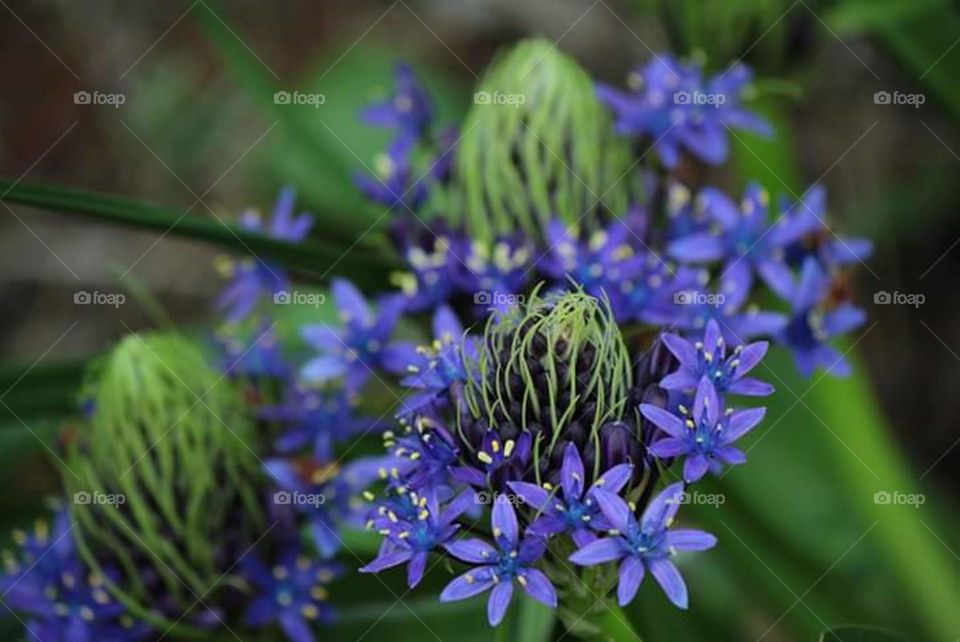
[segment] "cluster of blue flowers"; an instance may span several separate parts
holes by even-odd
[[[437,217],[423,221],[424,204],[450,181],[456,130],[436,127],[432,101],[409,67],[397,65],[394,94],[362,111],[362,120],[394,132],[372,175],[357,175],[357,186],[373,202],[397,211],[391,233],[404,270],[395,276],[396,290],[368,297],[347,279],[333,279],[327,306],[335,306],[338,322],[304,324],[293,338],[274,305],[292,284],[282,267],[253,259],[220,263],[228,282],[217,303],[226,324],[216,337],[225,373],[243,383],[253,413],[272,446],[265,459],[268,514],[279,527],[237,565],[244,624],[252,628],[279,625],[294,642],[312,642],[311,621],[332,622],[326,586],[343,570],[332,561],[342,547],[342,528],[366,526],[383,537],[379,555],[360,570],[374,573],[405,565],[410,588],[418,584],[438,556],[465,566],[439,595],[444,603],[489,592],[488,619],[495,626],[505,617],[515,586],[552,608],[565,598],[561,579],[580,567],[616,564],[618,602],[631,603],[648,570],[672,603],[686,609],[689,592],[673,558],[716,545],[713,534],[674,525],[689,485],[747,460],[737,442],[764,418],[764,407],[737,407],[732,400],[766,397],[775,390],[756,373],[770,345],[788,348],[805,376],[820,368],[842,376],[850,367],[829,341],[862,325],[865,316],[835,286],[838,272],[870,255],[869,241],[836,237],[825,224],[826,194],[816,186],[795,203],[782,198],[775,207],[762,187],[751,185],[739,203],[714,186],[693,190],[673,172],[682,162],[719,164],[727,158],[729,128],[771,134],[768,124],[743,106],[751,74],[742,64],[710,79],[698,67],[660,56],[631,76],[630,91],[598,86],[598,98],[612,110],[618,133],[636,140],[638,155],[654,150],[640,176],[650,194],[594,228],[552,219],[537,237],[518,233],[481,243]],[[24,562],[10,566],[1,587],[13,609],[30,614],[28,629],[57,631],[44,639],[136,641],[150,627],[132,623],[95,578],[84,577],[66,531],[51,543],[37,536],[23,540]],[[592,299],[603,327],[646,330],[646,345],[629,344],[629,390],[611,406],[610,395],[579,395],[577,386],[590,386],[602,346],[547,344],[542,331],[519,326],[524,351],[503,358],[487,333],[521,313],[530,297],[556,309],[570,292]],[[284,189],[269,221],[246,212],[239,225],[292,244],[306,239],[313,221],[309,214],[294,214],[295,194]],[[488,385],[480,363],[490,358],[522,362],[523,377],[505,380],[509,395],[483,412],[472,406],[466,389]],[[370,386],[388,382],[405,392],[380,418],[367,416]],[[386,454],[345,460],[357,441],[372,431],[382,432]],[[398,329],[406,319],[411,329],[432,321],[429,339],[412,343]],[[569,412],[528,416],[530,397]],[[759,310],[755,293],[761,283],[773,294]]]

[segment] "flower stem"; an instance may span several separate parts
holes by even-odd
[[[614,598],[604,599],[603,606],[599,611],[593,623],[599,628],[600,632],[591,638],[591,642],[642,642],[641,638],[630,623],[628,618]]]

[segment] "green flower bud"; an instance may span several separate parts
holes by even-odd
[[[560,441],[573,441],[584,451],[598,453],[599,429],[606,422],[624,416],[633,383],[630,357],[609,305],[581,291],[541,296],[535,291],[524,306],[501,318],[490,319],[484,334],[484,348],[466,387],[465,399],[472,416],[485,421],[495,429],[508,425],[529,430],[535,435],[534,452],[538,461],[538,476],[541,472],[540,456],[551,456]]]
[[[106,556],[118,564],[123,575],[118,582],[107,582],[114,594],[136,612],[145,613],[156,598],[143,583],[144,567],[152,567],[163,584],[163,592],[186,610],[219,581],[237,556],[266,529],[258,500],[258,482],[262,479],[258,459],[250,447],[256,443],[252,423],[244,413],[244,403],[232,383],[212,367],[204,351],[181,335],[171,334],[128,335],[89,372],[87,385],[96,406],[91,420],[78,429],[68,448],[63,477],[72,504],[71,516],[79,525],[73,530],[81,551],[93,569],[103,575],[99,562]]]
[[[549,218],[557,217],[568,225],[585,218],[585,226],[604,212],[620,215],[627,207],[631,181],[626,177],[632,164],[628,144],[614,133],[611,117],[597,99],[591,78],[578,64],[545,39],[524,40],[501,55],[489,66],[474,96],[474,103],[461,128],[461,139],[456,148],[454,192],[461,202],[446,213],[452,224],[464,226],[473,238],[487,242],[496,236],[522,231],[530,235],[540,234]]]

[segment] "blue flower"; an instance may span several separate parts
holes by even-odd
[[[412,491],[408,493],[415,517],[399,514],[386,507],[372,524],[386,539],[377,557],[367,565],[361,568],[360,572],[375,573],[404,563],[408,564],[408,585],[412,588],[422,579],[430,552],[445,544],[460,528],[454,521],[469,507],[473,497],[472,493],[462,493],[445,507],[441,508],[436,492],[431,490],[422,495]]]
[[[484,316],[489,309],[506,311],[517,302],[518,294],[522,293],[530,277],[530,263],[533,258],[534,250],[532,245],[521,236],[498,238],[491,247],[479,242],[473,243],[466,240],[458,246],[461,253],[454,266],[455,270],[453,274],[458,291],[470,293],[479,309],[477,316]]]
[[[406,367],[410,375],[401,380],[401,385],[423,391],[406,397],[403,401],[404,413],[416,412],[433,403],[455,383],[467,381],[468,376],[467,361],[475,361],[478,357],[477,342],[475,338],[464,336],[463,326],[449,307],[441,306],[435,313],[433,321],[433,332],[435,339],[430,345],[417,347],[417,359]]]
[[[625,223],[615,221],[605,229],[596,230],[585,239],[581,239],[577,228],[569,228],[560,221],[554,220],[547,225],[546,241],[550,248],[548,256],[538,264],[541,271],[566,287],[568,278],[572,278],[575,283],[582,286],[586,292],[597,297],[618,292],[622,281],[628,274],[637,260],[636,253],[630,242],[630,231]]]
[[[728,153],[728,127],[770,135],[771,129],[767,122],[742,107],[741,100],[752,75],[745,65],[739,64],[719,75],[705,79],[699,66],[682,64],[669,56],[660,56],[635,72],[631,77],[632,92],[624,92],[601,84],[597,89],[598,97],[615,112],[617,130],[622,134],[643,137],[654,144],[664,165],[671,169],[679,163],[682,150],[705,162],[714,165],[724,162]]]
[[[460,243],[459,237],[442,225],[433,224],[437,231],[427,229],[428,234],[413,234],[408,225],[396,230],[397,234],[396,244],[409,268],[408,272],[393,274],[393,281],[401,289],[407,311],[414,312],[433,308],[448,301],[455,291],[454,275],[456,258],[452,246]]]
[[[581,548],[570,557],[570,561],[580,566],[591,566],[620,560],[619,572],[618,601],[622,606],[632,601],[642,581],[646,570],[650,571],[673,604],[682,609],[688,608],[688,596],[686,584],[671,559],[677,552],[707,550],[716,545],[716,537],[700,530],[670,528],[681,503],[684,487],[681,482],[668,487],[650,502],[639,520],[624,500],[610,492],[599,490],[594,494],[604,515],[612,526],[609,537],[599,539]]]
[[[218,330],[215,339],[222,352],[221,369],[230,376],[267,377],[281,379],[289,375],[290,367],[284,357],[282,347],[273,328],[265,322],[261,322],[249,334],[244,332],[239,325],[226,325]]]
[[[527,594],[550,607],[557,607],[557,597],[555,589],[545,574],[533,566],[546,550],[541,538],[531,537],[520,539],[516,514],[511,504],[505,501],[498,501],[493,505],[491,522],[496,546],[479,539],[463,540],[445,545],[446,550],[453,556],[463,561],[477,566],[451,581],[443,590],[440,596],[440,602],[461,600],[492,589],[488,604],[488,620],[494,627],[502,621],[513,594],[513,582],[516,581]]]
[[[254,258],[247,258],[240,261],[227,260],[220,264],[222,271],[229,275],[230,281],[216,300],[216,307],[225,312],[227,322],[232,323],[238,322],[248,317],[266,294],[268,298],[288,288],[288,279],[283,269]],[[257,212],[248,210],[241,215],[238,225],[244,230],[265,234],[275,239],[291,243],[301,242],[310,231],[313,221],[309,214],[294,215],[295,191],[289,187],[281,191],[270,221],[266,226]]]
[[[709,469],[716,474],[722,470],[724,464],[733,465],[745,463],[746,455],[732,444],[758,424],[765,415],[766,409],[762,407],[736,411],[730,409],[724,411],[722,401],[707,376],[700,380],[694,397],[692,415],[684,406],[680,407],[681,417],[652,404],[640,404],[640,410],[644,417],[653,423],[668,435],[650,445],[650,452],[661,459],[685,456],[684,479],[689,483],[700,480]]]
[[[792,274],[785,260],[787,247],[821,226],[812,208],[824,197],[821,190],[812,190],[805,201],[785,212],[771,225],[768,220],[769,195],[758,184],[750,184],[740,206],[716,188],[704,188],[697,197],[698,205],[713,223],[712,229],[674,240],[668,247],[668,252],[673,258],[688,263],[707,263],[724,260],[723,274],[743,288],[751,289],[754,272],[776,293],[784,297],[791,289]]]
[[[258,417],[265,420],[282,422],[289,425],[274,444],[279,453],[290,453],[311,445],[314,457],[323,461],[333,460],[335,444],[356,434],[368,431],[375,427],[376,419],[355,416],[351,395],[345,391],[329,392],[307,387],[301,383],[294,381],[289,384],[282,401],[279,405],[262,407],[258,411]]]
[[[329,558],[336,554],[342,544],[338,534],[340,526],[345,523],[359,523],[361,518],[359,494],[378,477],[378,472],[382,467],[382,458],[366,458],[353,461],[342,468],[337,463],[329,464],[309,457],[292,459],[270,459],[265,462],[266,471],[280,490],[272,497],[275,507],[293,509],[304,514],[309,523],[314,540],[322,557]]]
[[[361,119],[371,125],[390,128],[396,131],[398,135],[417,139],[421,137],[432,123],[434,112],[433,106],[426,91],[413,72],[412,68],[404,63],[396,63],[394,71],[394,93],[386,100],[374,103],[361,110]]]
[[[837,235],[827,224],[826,200],[825,191],[822,186],[816,186],[797,203],[791,204],[785,195],[781,200],[781,211],[785,212],[801,207],[809,212],[817,221],[815,228],[806,236],[789,245],[786,249],[786,261],[792,265],[800,267],[806,257],[811,255],[816,256],[825,270],[830,272],[852,263],[865,261],[872,253],[873,243],[867,239],[856,237],[845,237]]]
[[[540,537],[548,537],[555,534],[569,531],[576,545],[582,546],[596,539],[595,530],[607,530],[609,526],[601,514],[593,496],[593,492],[601,488],[617,494],[631,478],[633,467],[627,463],[615,466],[599,477],[590,487],[585,489],[585,477],[583,462],[575,444],[569,442],[565,449],[561,469],[561,482],[559,491],[553,495],[548,489],[526,482],[509,482],[509,487],[528,504],[538,512],[538,516],[528,529],[530,534]]]
[[[315,638],[311,630],[310,621],[330,623],[335,619],[332,607],[327,603],[328,595],[327,585],[341,573],[337,566],[307,557],[301,550],[298,544],[287,544],[282,550],[275,565],[271,569],[253,555],[249,555],[240,562],[241,575],[251,583],[257,591],[256,596],[247,608],[243,622],[249,627],[260,628],[276,621],[291,642],[313,642]]]
[[[726,342],[716,321],[711,318],[707,323],[702,341],[691,342],[672,334],[663,334],[662,341],[679,362],[678,369],[664,378],[659,385],[666,390],[687,391],[695,390],[703,377],[707,377],[719,393],[753,396],[767,396],[775,391],[770,384],[746,375],[764,358],[769,345],[766,341],[747,344],[738,344],[728,355]]]
[[[425,416],[417,416],[411,424],[403,418],[399,420],[405,431],[400,437],[396,437],[393,431],[384,431],[384,443],[393,457],[397,459],[397,469],[403,469],[403,485],[416,490],[443,485],[448,482],[450,475],[450,468],[459,462],[459,449],[454,438],[446,428],[435,421]]]
[[[398,296],[389,296],[381,299],[375,315],[367,301],[351,282],[341,279],[335,279],[332,284],[332,292],[343,326],[335,329],[327,325],[308,325],[302,328],[302,335],[309,344],[320,351],[321,355],[308,361],[301,370],[301,374],[307,382],[320,384],[343,376],[346,389],[351,392],[358,391],[376,369],[382,369],[396,373],[403,372],[415,353],[415,347],[404,344],[387,345],[403,309],[403,300]]]
[[[775,337],[777,342],[788,347],[793,353],[798,372],[809,377],[818,366],[837,376],[847,376],[850,372],[849,364],[841,353],[826,343],[830,339],[859,327],[865,320],[864,312],[849,303],[841,303],[828,310],[825,305],[831,286],[831,279],[814,257],[808,257],[803,264],[800,276],[794,287],[789,300],[793,312],[789,322]]]
[[[45,522],[39,522],[33,532],[14,531],[14,540],[22,549],[19,559],[11,555],[5,557],[6,574],[0,578],[0,591],[8,608],[30,616],[26,626],[28,637],[54,641],[63,640],[73,642],[133,642],[144,639],[150,630],[146,624],[132,621],[122,604],[114,600],[106,590],[103,576],[91,573],[78,556],[71,533],[72,528],[67,511],[61,511],[55,516],[52,531]]]
[[[355,176],[356,185],[367,198],[376,203],[392,208],[399,205],[405,209],[416,210],[426,199],[429,193],[428,184],[422,180],[423,177],[415,176],[412,157],[416,140],[408,136],[400,136],[391,143],[385,153],[379,155],[375,162],[376,175],[372,176],[361,173]]]

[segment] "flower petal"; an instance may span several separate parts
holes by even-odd
[[[668,598],[672,602],[678,607],[682,609],[688,609],[688,597],[687,588],[683,579],[675,565],[669,559],[663,558],[648,560],[647,564],[651,573],[663,589]]]
[[[624,556],[626,552],[619,539],[609,537],[596,540],[580,549],[570,556],[569,559],[572,563],[582,566],[591,566],[619,559]]]
[[[440,602],[447,602],[465,599],[486,591],[494,584],[494,578],[490,567],[483,566],[472,569],[454,579],[444,588],[439,597]]]
[[[381,571],[398,565],[408,561],[413,557],[413,551],[402,549],[384,553],[382,553],[368,564],[358,569],[362,573],[377,573]]]
[[[698,454],[690,457],[685,461],[683,470],[684,480],[688,483],[696,482],[703,478],[709,468],[709,463],[706,457]]]
[[[666,533],[665,540],[666,545],[679,551],[700,551],[707,550],[714,547],[717,543],[717,539],[714,535],[700,530],[690,529],[671,529]]]
[[[506,581],[502,581],[494,587],[489,599],[487,612],[488,614],[488,620],[491,626],[497,626],[503,619],[512,597],[513,593],[513,587],[512,582]]]
[[[498,542],[504,542],[508,545],[502,548],[515,548],[518,542],[519,532],[517,519],[515,511],[510,502],[504,501],[495,501],[492,511],[492,519],[493,533]]]
[[[624,500],[617,495],[602,489],[594,490],[593,496],[603,514],[613,527],[622,533],[626,533],[629,529],[632,512],[630,508]]]
[[[563,488],[565,497],[569,500],[578,500],[582,497],[583,489],[584,468],[580,454],[575,444],[569,442],[564,451],[561,469],[561,484]]]
[[[673,437],[682,437],[686,432],[686,428],[681,418],[657,406],[649,404],[641,404],[640,407],[641,414],[647,419],[652,422],[665,432]]]
[[[766,407],[754,408],[736,411],[731,414],[726,425],[721,434],[722,440],[724,444],[728,444],[738,439],[744,435],[757,425],[764,417],[766,413]]]
[[[488,543],[478,539],[466,539],[444,544],[444,548],[453,556],[465,562],[483,564],[491,563],[496,559],[497,553],[496,549]]]
[[[644,532],[654,532],[664,528],[667,522],[671,520],[679,509],[684,491],[684,485],[681,481],[667,487],[650,501],[641,518],[641,527]]]
[[[607,472],[603,473],[591,487],[590,493],[599,488],[614,493],[619,493],[627,482],[630,480],[634,467],[630,464],[620,464],[610,468]]]
[[[558,602],[556,591],[546,575],[537,569],[529,568],[522,572],[519,577],[525,578],[520,583],[522,587],[528,595],[548,606],[555,608]]]
[[[621,606],[625,606],[631,602],[635,596],[644,576],[644,564],[638,556],[631,556],[624,559],[619,568],[618,601]]]

